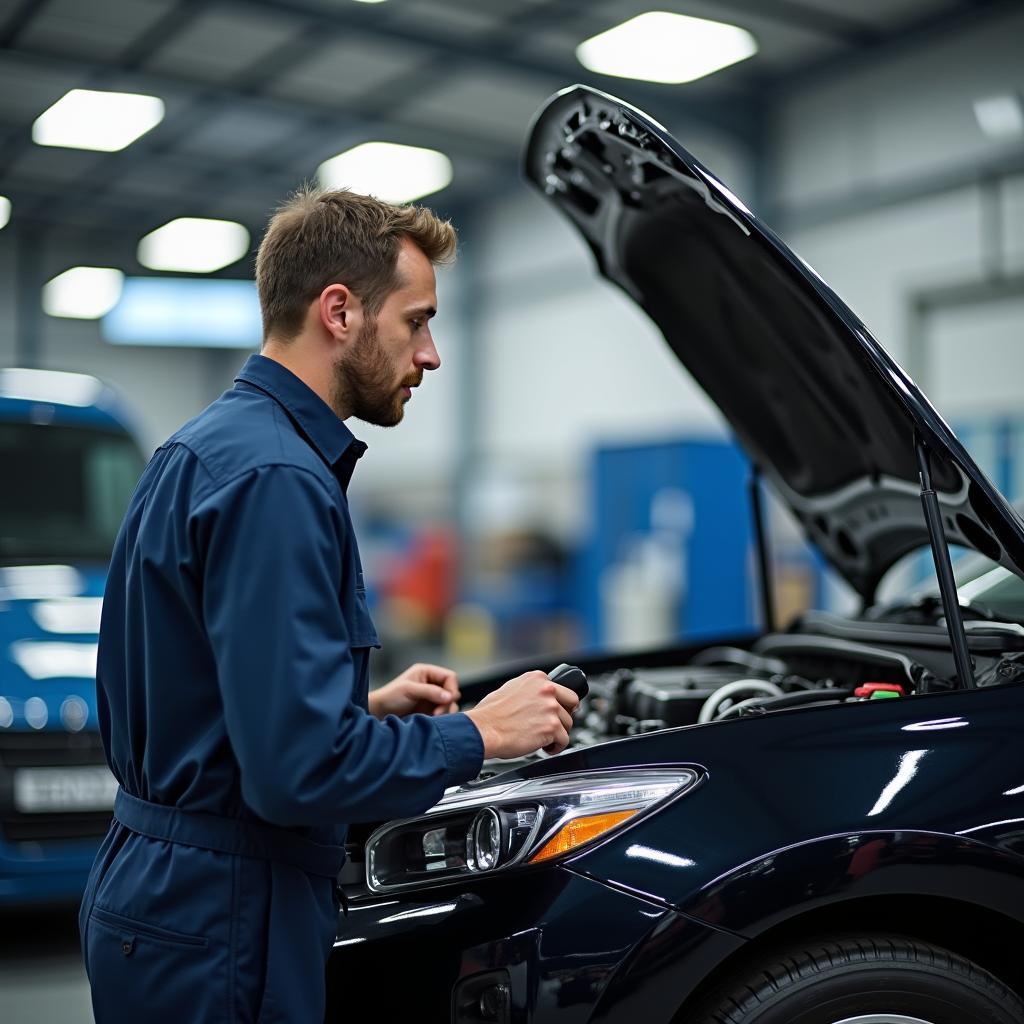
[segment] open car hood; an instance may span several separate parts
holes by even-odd
[[[1024,524],[972,459],[924,395],[824,281],[657,123],[624,102],[581,85],[553,96],[534,118],[524,156],[525,177],[575,225],[592,249],[602,275],[625,290],[651,317],[678,358],[724,414],[746,451],[800,521],[809,539],[868,603],[880,578],[904,554],[928,543],[914,443],[918,434],[931,451],[932,477],[949,543],[970,547],[1024,576]]]

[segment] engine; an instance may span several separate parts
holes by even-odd
[[[878,625],[856,627],[865,634],[855,640],[836,635],[841,629],[834,621],[823,631],[766,634],[747,647],[711,646],[692,654],[682,664],[656,667],[625,667],[589,674],[590,693],[581,704],[570,739],[571,747],[584,747],[618,738],[687,726],[779,712],[794,708],[868,700],[891,699],[953,688],[949,647],[939,641],[940,631],[919,646],[869,642]],[[524,759],[486,761],[480,779],[486,778],[545,756],[541,753]]]

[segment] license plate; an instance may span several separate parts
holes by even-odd
[[[112,809],[118,783],[104,765],[62,768],[23,768],[14,772],[14,803],[17,810],[24,813],[99,811]]]

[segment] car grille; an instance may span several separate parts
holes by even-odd
[[[46,731],[0,733],[0,835],[5,841],[13,843],[41,843],[98,838],[106,834],[111,818],[110,811],[24,814],[15,809],[13,793],[13,771],[19,768],[88,766],[105,764],[105,759],[99,734],[94,732],[74,734]]]

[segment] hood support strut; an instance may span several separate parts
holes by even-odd
[[[973,688],[975,684],[972,665],[947,542],[945,535],[941,512],[936,493],[932,487],[928,448],[921,434],[915,430],[915,447],[921,485],[920,494],[930,541],[941,598],[957,674],[962,688]]]
[[[757,550],[762,609],[765,631],[772,632],[776,629],[770,555],[766,526],[764,520],[761,486],[761,471],[759,465],[753,464],[749,481],[750,498]]]

